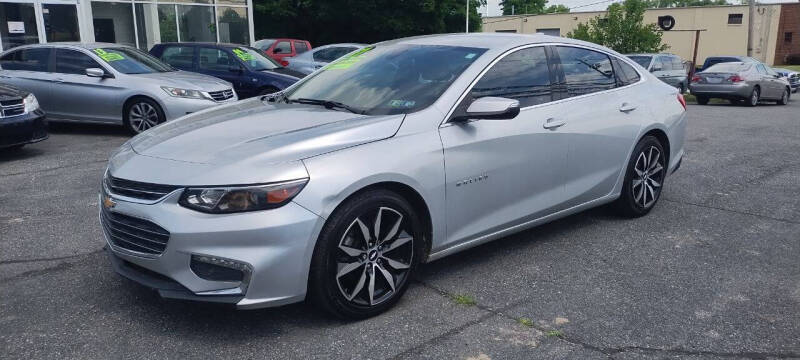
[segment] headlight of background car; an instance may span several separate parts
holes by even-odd
[[[32,112],[40,107],[37,99],[32,93],[30,94],[24,98],[23,102],[24,106],[24,113],[28,113]]]
[[[205,95],[200,90],[194,90],[177,88],[162,86],[162,89],[170,95],[176,97],[190,98],[197,99],[206,99]]]
[[[230,213],[272,209],[285,205],[302,190],[308,179],[300,179],[285,182],[262,185],[235,187],[186,188],[181,196],[179,204],[188,208],[207,213]]]

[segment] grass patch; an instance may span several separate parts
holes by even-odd
[[[788,70],[796,71],[800,72],[800,65],[777,65],[773,67],[781,68],[790,69]]]
[[[533,326],[533,322],[531,319],[522,317],[524,318],[521,318],[517,319],[517,322],[522,325],[527,327],[531,327]]]
[[[460,305],[473,306],[477,304],[476,300],[472,297],[468,295],[457,294],[452,297],[454,302]]]
[[[562,331],[558,330],[550,330],[546,332],[546,336],[551,337],[555,337],[562,338],[564,337],[564,333]]]
[[[684,99],[685,99],[687,103],[697,104],[697,101],[695,96],[691,94],[684,94]],[[726,100],[722,99],[710,99],[709,104],[728,104],[730,103]]]

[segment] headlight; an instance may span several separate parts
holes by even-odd
[[[30,94],[24,98],[23,102],[24,106],[24,113],[28,113],[32,112],[40,107],[37,99],[32,93]]]
[[[230,213],[263,210],[276,208],[285,205],[302,190],[308,179],[301,179],[284,182],[262,185],[226,187],[187,188],[180,197],[179,204],[188,208],[207,213]]]
[[[206,99],[206,97],[202,91],[196,90],[185,89],[177,88],[162,86],[162,89],[170,95],[176,97],[190,98],[197,99]]]

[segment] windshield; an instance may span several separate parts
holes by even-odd
[[[369,115],[409,113],[417,111],[431,105],[469,65],[487,50],[482,48],[427,45],[404,45],[392,44],[366,47],[330,64],[307,80],[299,84],[287,93],[287,100],[314,99],[340,103]]]
[[[652,57],[653,56],[642,56],[636,55],[638,56],[627,56],[631,59],[646,69],[649,67]]]
[[[137,49],[125,47],[117,47],[113,48],[98,48],[93,50],[100,58],[116,70],[125,74],[143,74],[176,71],[175,69],[146,53]]]
[[[254,71],[271,70],[282,67],[275,63],[258,51],[250,48],[238,47],[231,50],[248,68]]]
[[[735,73],[747,71],[750,68],[751,64],[736,63],[732,63],[721,63],[711,66],[704,71],[707,72],[733,72]]]
[[[705,67],[708,68],[716,64],[731,62],[738,62],[742,61],[736,58],[726,57],[715,57],[713,58],[708,58],[705,63]]]
[[[263,51],[270,47],[272,44],[276,42],[276,40],[270,39],[265,39],[257,41],[254,44],[255,47]]]

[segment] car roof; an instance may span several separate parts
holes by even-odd
[[[248,45],[237,44],[231,43],[227,43],[205,42],[167,42],[158,44],[154,46],[214,46],[230,48],[235,47],[251,47]]]
[[[603,48],[596,44],[568,38],[538,34],[495,33],[456,33],[452,34],[443,34],[418,36],[386,41],[379,44],[435,45],[470,47],[475,47],[500,50],[512,48],[524,45],[542,43],[557,43],[581,45],[598,48]]]
[[[71,42],[49,42],[51,43],[39,44],[29,44],[16,47],[8,50],[14,50],[26,48],[51,47],[65,47],[80,48],[88,50],[91,50],[99,48],[120,47],[127,47],[134,48],[131,46],[122,44],[110,43],[105,43],[97,42],[93,43]]]

